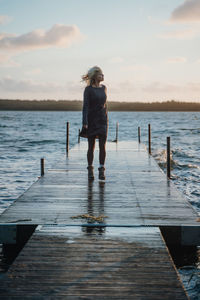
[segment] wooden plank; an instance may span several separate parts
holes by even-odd
[[[130,142],[108,143],[107,148],[106,173],[106,179],[105,183],[98,181],[98,150],[95,154],[95,178],[94,182],[88,182],[86,164],[86,159],[87,143],[82,142],[71,150],[68,158],[64,158],[57,163],[54,169],[50,170],[27,190],[21,197],[0,216],[0,224],[54,224],[77,225],[90,224],[84,219],[72,219],[73,216],[89,214],[97,217],[100,215],[108,216],[104,220],[104,225],[109,226],[167,226],[200,225],[197,221],[198,216],[192,207],[177,190],[172,181],[168,180],[166,176],[160,169],[154,159],[150,156],[142,146],[134,142]]]
[[[162,296],[162,300],[169,299],[178,299],[176,300],[188,299],[179,280],[178,276],[162,239],[158,228],[107,228],[102,232],[94,228],[90,233],[80,227],[64,227],[60,226],[52,227],[45,226],[37,230],[2,280],[0,288],[1,299],[100,299],[138,299],[150,299],[157,300]]]

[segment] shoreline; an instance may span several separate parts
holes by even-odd
[[[83,102],[79,100],[57,100],[59,101],[53,100],[9,100],[11,99],[6,100],[0,99],[0,111],[82,111]],[[182,102],[171,100],[172,101],[158,102],[152,102],[150,103],[146,102],[142,103],[138,102],[107,102],[108,107],[108,111],[130,112],[128,111],[159,112],[200,112],[200,103],[194,102]]]

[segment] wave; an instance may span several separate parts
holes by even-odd
[[[183,164],[179,162],[176,161],[175,163],[178,168],[185,169],[193,169],[191,168],[196,169],[200,169],[200,166],[193,164],[190,163],[186,164],[183,163]]]
[[[3,156],[0,156],[0,160],[6,160],[7,158]]]
[[[186,131],[190,132],[194,134],[199,134],[200,132],[200,128],[179,128],[180,131]]]
[[[171,153],[171,159],[170,164],[172,169],[200,169],[200,166],[196,164],[189,162],[185,162],[186,158],[194,158],[196,158],[190,155],[187,155],[179,150],[172,150]],[[164,149],[160,149],[152,152],[154,157],[157,161],[159,166],[163,169],[165,169],[167,166],[167,151]],[[174,157],[178,157],[183,159],[183,162],[174,158]]]
[[[1,121],[2,120],[13,120],[12,114],[11,116],[7,115],[0,114]]]
[[[0,128],[7,128],[11,126],[9,126],[0,124]]]
[[[18,152],[26,152],[30,150],[25,148],[24,148],[20,148],[19,147]]]
[[[24,144],[28,146],[40,145],[47,144],[51,144],[53,143],[58,144],[58,140],[37,140],[39,141],[35,140],[35,141],[34,140],[30,141],[29,141]]]

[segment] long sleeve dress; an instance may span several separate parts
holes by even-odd
[[[108,124],[107,106],[106,103],[107,97],[106,92],[106,88],[103,84],[101,87],[93,87],[90,85],[85,88],[84,93],[83,109],[82,113],[83,119],[83,125],[88,125],[88,137],[93,136],[97,137],[98,138],[100,134],[101,135],[107,136]]]

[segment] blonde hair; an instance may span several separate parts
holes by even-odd
[[[102,73],[102,70],[99,68],[101,67],[95,66],[91,68],[90,68],[86,74],[82,76],[82,81],[84,81],[88,84],[86,85],[91,85],[95,83],[95,79],[96,75],[100,72]]]

